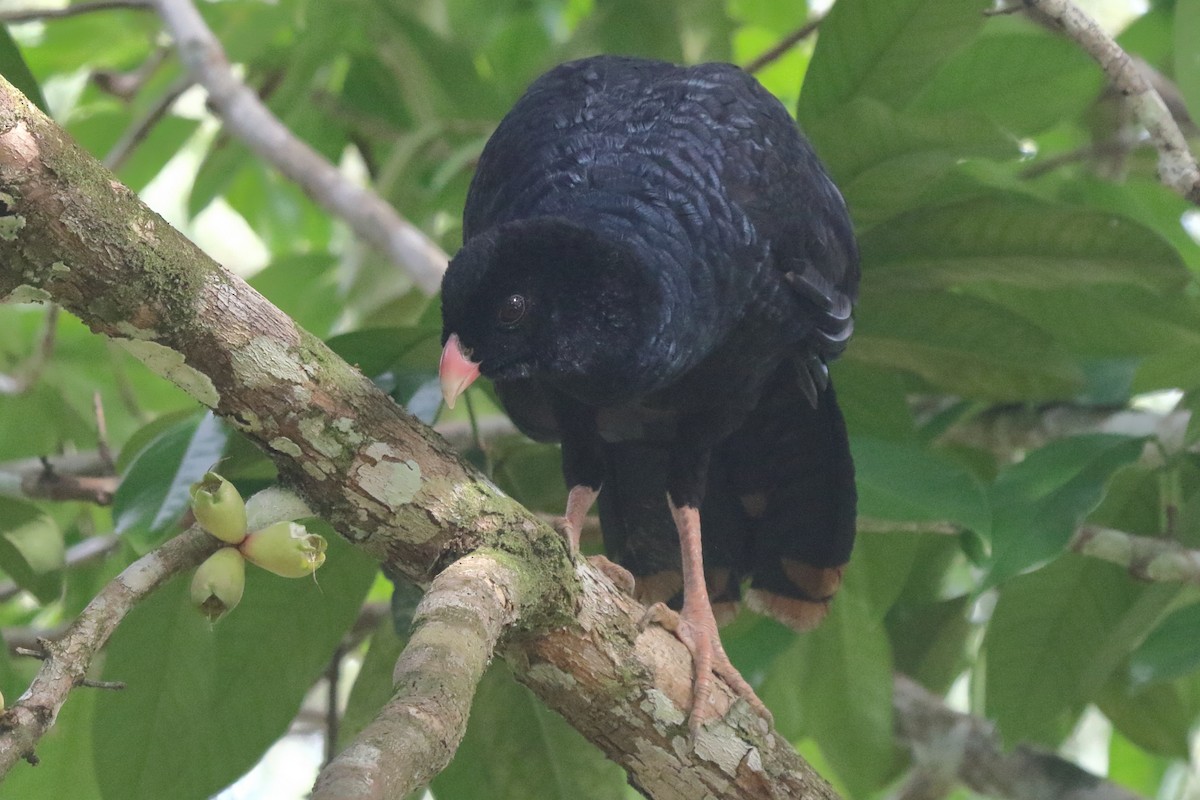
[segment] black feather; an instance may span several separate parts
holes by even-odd
[[[600,514],[610,555],[643,578],[678,572],[680,559],[674,524],[663,497],[701,508],[705,562],[715,601],[735,602],[746,580],[759,607],[801,628],[813,621],[804,603],[824,608],[853,542],[855,494],[847,437],[825,363],[842,352],[852,331],[859,275],[858,254],[844,201],[784,107],[749,75],[730,65],[710,64],[687,68],[639,59],[597,57],[561,65],[537,80],[500,124],[481,155],[464,212],[464,247],[453,259],[443,285],[444,339],[455,333],[490,379],[517,425],[536,439],[561,439],[567,484],[600,488]],[[497,310],[515,294],[528,311],[518,324],[503,324]],[[679,585],[655,578],[646,599],[671,599]]]

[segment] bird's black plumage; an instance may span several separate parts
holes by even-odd
[[[535,439],[562,441],[565,479],[575,492],[567,513],[574,525],[601,486],[599,509],[608,553],[637,576],[640,596],[649,601],[683,601],[688,624],[701,616],[696,576],[687,580],[689,524],[679,509],[700,508],[708,582],[717,604],[735,603],[748,579],[752,604],[799,628],[816,623],[838,583],[853,540],[855,493],[846,432],[824,364],[847,344],[859,275],[857,250],[843,200],[784,107],[749,75],[730,65],[710,64],[687,68],[635,58],[597,57],[560,65],[536,81],[501,123],[482,153],[464,211],[464,246],[452,261],[442,286],[447,360],[477,368],[492,379],[515,424]]]

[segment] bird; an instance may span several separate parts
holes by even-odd
[[[717,629],[743,603],[802,632],[821,622],[842,579],[854,541],[856,496],[848,433],[827,368],[851,338],[860,273],[858,250],[845,200],[787,109],[753,77],[732,64],[679,65],[648,59],[602,55],[559,64],[534,81],[499,124],[483,148],[464,203],[462,248],[451,259],[442,283],[443,330],[439,377],[447,406],[483,374],[518,429],[536,441],[560,441],[567,500],[560,527],[574,556],[586,515],[597,504],[605,550],[633,579],[633,594],[649,607],[645,619],[671,629],[692,655],[693,683],[687,717],[694,732],[714,717],[710,695],[716,675],[769,721],[770,713],[727,657]]]

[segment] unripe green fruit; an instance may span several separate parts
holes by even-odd
[[[242,597],[245,585],[245,560],[236,547],[222,547],[201,564],[193,577],[190,592],[192,602],[211,622],[215,622],[237,606]]]
[[[191,486],[190,493],[193,513],[200,526],[217,538],[230,544],[237,545],[245,539],[247,531],[245,502],[236,488],[227,480],[213,472],[207,472],[202,480]]]
[[[310,575],[324,563],[327,543],[320,535],[311,533],[301,524],[287,521],[277,523],[247,536],[238,548],[248,561],[260,567],[283,577],[296,578]]]

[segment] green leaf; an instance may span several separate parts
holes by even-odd
[[[903,106],[935,72],[941,63],[956,50],[969,42],[984,22],[984,2],[962,2],[946,4],[940,0],[839,0],[822,22],[818,40],[801,95],[798,112],[801,122],[807,126],[838,106],[860,96],[871,97],[897,107]]]
[[[171,426],[152,443],[140,452],[128,468],[114,497],[113,509],[115,528],[140,553],[147,552],[174,532],[189,503],[188,488],[219,462],[230,436],[223,423],[209,412],[201,417],[184,420]]]
[[[1073,395],[1083,380],[1078,368],[1065,357],[1048,334],[998,305],[943,291],[901,291],[870,283],[869,275],[857,310],[858,328],[845,358],[878,368],[908,372],[920,378],[936,391],[983,399],[1022,402],[1035,398],[1053,398]]]
[[[1007,742],[1030,741],[1056,746],[1071,728],[1086,703],[1094,700],[1118,665],[1179,590],[1173,587],[1154,586],[1145,589],[1129,581],[1123,569],[1113,565],[1070,554],[1040,570],[1014,578],[1003,586],[984,640],[987,716],[997,722]]]
[[[946,693],[968,665],[968,646],[977,628],[970,620],[970,611],[974,600],[969,594],[952,599],[921,605],[900,604],[893,608],[887,618],[887,627],[893,649],[897,671],[911,677],[936,693]]]
[[[1189,741],[1200,707],[1200,679],[1193,678],[1161,683],[1136,689],[1120,678],[1113,678],[1097,699],[1097,705],[1110,720],[1120,734],[1145,751],[1173,759],[1188,760],[1190,751]]]
[[[776,660],[759,693],[765,704],[774,712],[777,730],[792,741],[807,736],[814,738],[837,775],[855,796],[864,796],[880,787],[891,773],[893,761],[892,718],[892,658],[886,633],[872,606],[864,577],[849,569],[844,586],[832,603],[829,615],[817,630],[796,638],[792,646]]]
[[[188,600],[188,578],[179,578],[135,608],[115,632],[106,649],[103,678],[127,682],[127,690],[100,694],[92,731],[96,757],[96,775],[106,798],[158,800],[165,797],[202,800],[221,790],[250,768],[274,740],[286,732],[306,693],[324,671],[335,648],[356,617],[377,569],[373,561],[327,529],[329,544],[326,563],[312,579],[282,579],[258,569],[247,568],[247,584],[242,604],[214,627],[209,625]]]
[[[1108,780],[1146,797],[1154,797],[1162,785],[1170,764],[1168,759],[1150,754],[1115,730],[1110,739],[1108,754],[1109,765]],[[1187,756],[1186,748],[1180,758],[1185,760]]]
[[[384,704],[392,697],[395,691],[392,677],[395,666],[405,643],[395,631],[393,619],[388,614],[379,624],[372,636],[366,653],[354,682],[338,732],[338,752],[344,749],[375,717]]]
[[[33,593],[41,603],[46,604],[58,598],[61,592],[65,550],[62,532],[52,518],[30,501],[0,496],[0,567],[18,586]]]
[[[1175,4],[1174,31],[1174,77],[1186,104],[1188,112],[1193,120],[1200,119],[1200,4],[1193,1],[1184,0]]]
[[[342,310],[337,282],[336,261],[331,254],[322,252],[289,254],[277,259],[250,280],[249,284],[304,328],[320,338],[329,333]]]
[[[1074,118],[1093,102],[1103,84],[1102,73],[1085,53],[1066,37],[1027,28],[1023,30],[981,36],[951,57],[911,103],[909,109],[928,113],[971,112],[987,116],[1012,136],[1030,136],[1065,119]]]
[[[1084,518],[1100,504],[1108,481],[1117,470],[1139,458],[1144,445],[1143,439],[1111,434],[1090,434],[1054,441],[1031,453],[1022,461],[1004,470],[991,488],[990,499],[993,511],[992,540],[993,559],[987,582],[993,586],[1060,553]]]
[[[1005,285],[977,286],[969,289],[970,295],[981,297],[1011,310],[1052,334],[1056,343],[1070,352],[1086,358],[1106,358],[1156,355],[1174,349],[1195,351],[1200,348],[1200,311],[1193,300],[1180,293],[1157,292],[1148,288],[1114,284],[1103,284],[1038,289]]]
[[[879,225],[859,240],[867,278],[879,289],[947,287],[981,282],[1007,284],[1041,290],[1114,283],[1161,290],[1178,290],[1188,278],[1177,251],[1157,233],[1134,221],[1117,215],[1080,208],[1038,202],[1012,194],[994,193],[945,206],[922,208]]]
[[[91,729],[95,706],[101,692],[93,691],[71,693],[51,729],[36,743],[39,763],[36,767],[20,760],[6,776],[0,794],[5,800],[41,800],[47,798],[69,798],[73,800],[101,800],[102,796],[94,773],[93,743]]]
[[[562,478],[561,453],[557,445],[530,441],[522,436],[509,436],[492,442],[488,452],[493,464],[493,478],[501,489],[529,508],[558,514],[565,506],[566,491]]]
[[[37,81],[22,56],[20,49],[5,26],[0,26],[0,74],[44,113],[50,113]]]
[[[899,443],[854,436],[851,443],[855,466],[859,515],[901,521],[953,521],[972,529],[985,532],[990,529],[990,514],[987,496],[978,481],[961,466],[915,444]]]
[[[506,667],[498,662],[485,674],[474,699],[467,732],[450,765],[433,780],[431,788],[438,800],[473,800],[484,796],[492,800],[524,800],[534,795],[540,800],[625,799],[625,773],[557,715],[547,709],[529,690],[514,681]]]
[[[1131,656],[1129,668],[1132,684],[1135,688],[1162,681],[1167,681],[1193,673],[1200,665],[1200,604],[1194,604],[1173,612],[1162,621]]]
[[[855,435],[894,441],[911,440],[915,438],[915,424],[908,403],[908,394],[903,377],[896,373],[878,370],[857,362],[843,359],[831,365],[832,382],[837,388],[838,403],[847,422],[847,426]]]

